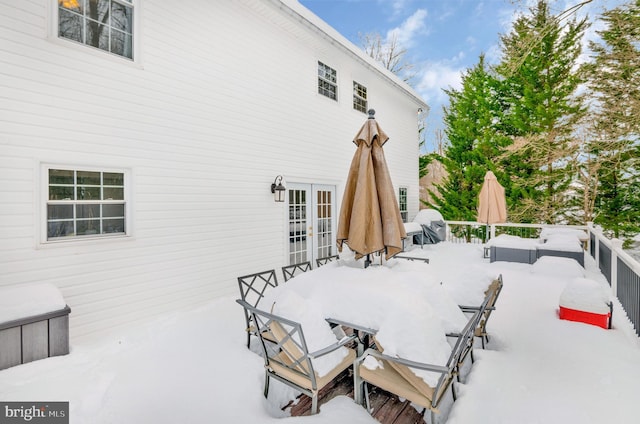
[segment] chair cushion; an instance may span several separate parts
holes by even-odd
[[[391,361],[383,361],[390,367],[401,376],[419,393],[430,401],[433,397],[434,392],[434,388],[427,384],[422,378],[418,376],[407,366]],[[374,341],[379,351],[383,354],[384,350],[374,336]],[[393,392],[395,393],[399,395],[399,393]]]
[[[262,338],[265,340],[276,343],[276,341],[274,336],[271,332],[267,331],[263,331],[262,334]],[[246,331],[250,333],[251,334],[258,336],[257,331],[255,325],[252,325],[248,327]]]
[[[300,361],[305,355],[294,341],[290,338],[283,342],[288,336],[288,332],[284,329],[280,323],[276,321],[272,321],[269,326],[270,331],[279,344],[281,342],[282,353],[286,354],[286,359],[284,356],[280,359],[285,363],[292,365],[296,362]],[[296,367],[301,372],[307,374],[310,372],[306,360],[302,360]]]
[[[431,396],[427,396],[419,391],[402,375],[398,372],[392,361],[381,360],[383,366],[373,370],[366,367],[365,365],[361,364],[358,369],[361,377],[363,380],[382,389],[395,394],[400,397],[407,399],[423,407],[431,409]],[[430,392],[433,393],[433,388]]]
[[[313,390],[310,378],[306,375],[295,371],[282,365],[275,361],[271,360],[269,362],[269,366],[275,373],[299,386],[309,390]],[[356,358],[356,352],[352,349],[348,349],[348,353],[342,361],[333,369],[328,373],[321,377],[316,376],[316,389],[321,389],[343,371],[350,366]],[[280,352],[277,357],[281,362],[287,363],[291,361],[284,352]]]

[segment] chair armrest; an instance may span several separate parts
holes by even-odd
[[[472,306],[462,305],[458,305],[462,312],[472,312],[482,310],[482,306]],[[495,306],[488,306],[483,310],[495,310]]]
[[[357,339],[355,335],[346,336],[337,342],[326,347],[310,353],[308,355],[309,357],[314,358],[320,357],[334,351],[339,348]]]
[[[343,326],[372,335],[376,334],[378,330],[372,329],[368,327],[361,326],[361,325],[332,318],[326,318],[327,323]]]
[[[410,261],[415,261],[422,262],[427,264],[431,263],[430,262],[429,258],[416,257],[401,255],[397,254],[399,255],[395,255],[394,258],[403,259]]]
[[[425,363],[413,361],[406,359],[398,357],[394,357],[386,355],[374,349],[369,348],[357,360],[361,362],[367,356],[373,356],[379,359],[383,359],[385,360],[394,362],[413,368],[445,374],[451,370],[448,367],[439,365]]]

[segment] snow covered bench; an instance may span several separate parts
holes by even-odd
[[[546,227],[541,230],[540,234],[540,238],[544,241],[552,238],[556,236],[572,236],[576,238],[581,242],[585,242],[590,238],[586,231],[579,229],[574,228],[558,227]]]
[[[536,248],[541,242],[537,239],[530,239],[504,234],[502,234],[490,240],[485,244],[485,248],[489,248],[489,254],[490,262],[500,261],[515,262],[533,264],[537,259]]]
[[[0,288],[0,370],[36,360],[54,356],[69,354],[68,318],[70,311],[58,289],[51,284],[35,284]]]
[[[575,260],[584,268],[584,252],[579,234],[564,232],[554,234],[546,234],[544,240],[523,238],[516,236],[502,234],[488,241],[485,245],[485,249],[489,249],[490,262],[501,261],[526,263],[531,264],[535,263],[538,259],[544,256],[552,256],[570,258]]]
[[[545,242],[536,246],[536,254],[537,258],[544,256],[552,256],[565,257],[575,259],[584,268],[584,251],[581,239],[576,234],[560,233],[547,236]]]
[[[612,303],[610,300],[605,288],[595,281],[584,278],[575,278],[566,287],[561,294],[559,302],[559,319],[585,323],[598,326],[606,329],[611,327]]]

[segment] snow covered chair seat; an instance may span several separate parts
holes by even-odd
[[[55,285],[46,283],[2,288],[0,292],[0,370],[25,363],[50,357],[69,354],[69,314],[71,310]]]
[[[356,355],[354,350],[344,346],[353,342],[358,338],[354,335],[346,336],[330,345],[313,352],[309,352],[307,343],[300,323],[258,309],[241,300],[236,301],[251,314],[253,321],[258,329],[265,365],[265,377],[264,396],[268,397],[270,379],[273,378],[299,391],[312,398],[311,414],[316,414],[318,410],[318,392],[342,372],[353,365]],[[327,332],[332,333],[327,323]]]
[[[601,327],[606,329],[611,328],[612,308],[613,305],[605,288],[601,286],[598,282],[585,278],[575,278],[566,287],[561,294],[559,302],[559,319],[585,323]]]
[[[489,342],[489,339],[486,327],[489,319],[492,313],[495,309],[495,305],[503,287],[503,279],[501,273],[497,278],[492,281],[485,292],[485,301],[479,306],[470,306],[460,305],[461,310],[466,313],[480,311],[481,316],[474,333],[475,337],[481,338],[482,346],[483,350],[485,347],[485,342]]]
[[[489,252],[490,262],[500,261],[524,263],[533,264],[537,259],[536,248],[540,243],[538,239],[530,239],[504,234],[502,234],[490,240],[485,244],[485,248],[489,248]]]
[[[384,350],[378,340],[373,339],[377,349],[369,348],[354,362],[354,397],[356,402],[363,405],[371,412],[368,393],[367,384],[371,384],[425,408],[423,414],[429,409],[431,416],[431,423],[435,422],[436,415],[441,413],[439,408],[450,386],[453,401],[456,400],[455,388],[453,384],[463,357],[473,347],[474,331],[480,318],[480,312],[476,311],[468,322],[457,339],[446,364],[430,364],[384,354]],[[415,372],[422,373],[426,371],[438,375],[437,381],[433,386]]]
[[[405,251],[409,245],[418,244],[423,248],[424,243],[424,239],[423,228],[419,223],[415,222],[409,222],[404,224],[405,231],[407,235],[406,239],[402,239],[403,247],[403,251]]]

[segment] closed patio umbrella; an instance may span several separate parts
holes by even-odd
[[[486,224],[502,223],[506,222],[507,218],[505,191],[498,181],[496,177],[492,171],[487,171],[484,178],[484,182],[479,194],[478,203],[478,210],[477,221]]]
[[[383,146],[389,138],[374,119],[375,110],[369,110],[369,117],[352,141],[358,146],[350,167],[345,187],[339,218],[337,237],[338,250],[342,252],[342,246],[345,242],[355,254],[356,260],[366,255],[365,268],[370,263],[369,254],[386,250],[386,260],[402,251],[402,240],[406,235],[394,189],[384,155]]]

